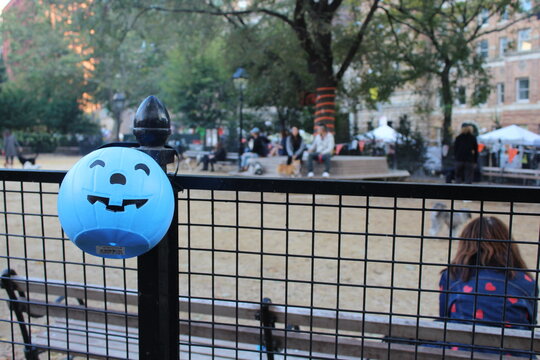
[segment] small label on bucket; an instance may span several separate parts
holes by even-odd
[[[96,246],[96,253],[99,255],[125,255],[125,247],[113,246]]]

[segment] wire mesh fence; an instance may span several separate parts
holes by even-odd
[[[509,354],[532,358],[540,352],[536,322],[537,317],[540,207],[537,188],[522,188],[337,181],[315,181],[181,176],[173,180],[185,189],[179,193],[178,214],[179,294],[164,294],[179,297],[179,358],[221,358],[272,359],[289,358],[501,358]],[[63,235],[56,215],[56,196],[63,173],[2,171],[0,210],[1,267],[12,271],[3,273],[0,310],[1,351],[9,358],[56,358],[58,353],[94,358],[145,358],[138,350],[138,314],[147,310],[138,307],[137,260],[105,260],[82,253]],[[472,276],[466,281],[441,275],[459,254],[460,243],[468,239],[478,251],[484,244],[501,243],[504,266],[482,262],[479,250],[475,259],[457,269],[472,269]],[[462,230],[475,219],[501,219],[515,241],[460,237]],[[512,263],[511,243],[518,246],[525,265]],[[482,271],[493,277],[485,280]]]

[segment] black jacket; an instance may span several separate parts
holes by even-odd
[[[467,134],[460,134],[456,139],[454,143],[454,156],[456,161],[465,162],[471,162],[476,163],[478,159],[478,144],[475,136],[471,134],[465,133]]]
[[[224,147],[221,147],[213,152],[214,158],[217,161],[222,161],[226,160],[227,154],[227,152]]]
[[[253,147],[250,152],[256,153],[261,157],[266,157],[268,152],[268,144],[269,142],[267,138],[263,136],[258,136],[258,137],[254,139],[253,146]]]

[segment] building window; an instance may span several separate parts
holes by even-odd
[[[508,49],[508,39],[505,37],[500,37],[499,40],[499,57],[504,57]]]
[[[516,100],[519,102],[527,102],[529,99],[529,79],[527,78],[521,78],[516,80]]]
[[[478,20],[480,25],[483,26],[488,24],[489,22],[489,11],[486,9],[482,9],[480,13],[479,14],[479,18]]]
[[[531,34],[531,29],[523,29],[518,31],[518,51],[529,51],[532,49]]]
[[[504,104],[505,92],[505,87],[504,83],[498,83],[497,86],[497,104]]]
[[[482,40],[478,43],[478,47],[477,52],[479,56],[485,59],[488,58],[489,52],[489,45],[488,40]]]
[[[507,7],[506,8],[505,6],[500,15],[500,20],[498,21],[503,22],[509,20],[509,13]]]

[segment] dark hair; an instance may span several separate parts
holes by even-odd
[[[526,269],[526,265],[521,255],[517,244],[513,243],[509,233],[509,229],[502,221],[495,217],[483,216],[475,219],[468,223],[462,232],[460,236],[464,240],[460,240],[457,252],[450,265],[459,265],[484,266],[508,268],[507,273],[511,279],[515,276],[515,269]],[[464,281],[468,281],[475,269],[470,267],[449,266],[449,273],[452,278],[460,278]],[[497,241],[485,241],[487,240],[499,240]]]

